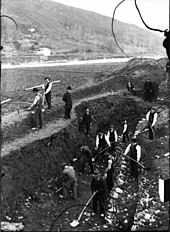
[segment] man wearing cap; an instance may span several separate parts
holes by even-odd
[[[158,116],[158,114],[155,110],[154,108],[151,108],[146,115],[146,119],[148,123],[149,135],[149,139],[153,140],[154,138],[154,125],[156,124]]]
[[[42,95],[39,90],[40,89],[34,88],[33,87],[33,91],[35,94],[35,98],[33,102],[29,108],[27,109],[29,110],[33,110],[32,113],[33,113],[35,126],[36,127],[32,128],[33,130],[38,129],[36,130],[43,128],[43,122],[42,107]],[[39,127],[38,124],[38,120],[39,122]]]
[[[133,136],[132,141],[127,147],[125,150],[124,155],[126,156],[129,152],[131,172],[132,177],[134,177],[137,181],[138,175],[138,168],[137,161],[138,163],[141,157],[141,149],[140,145],[137,144],[137,140],[135,136],[134,138]]]
[[[113,186],[113,181],[114,165],[114,158],[111,154],[106,152],[105,154],[104,152],[104,155],[106,159],[106,167],[105,171],[104,178],[106,178],[107,189],[109,193],[112,190]]]
[[[64,94],[62,99],[65,103],[65,115],[64,117],[66,120],[71,118],[70,113],[71,113],[72,105],[72,100],[71,87],[69,86],[68,85],[66,93]]]
[[[94,195],[92,204],[93,210],[92,216],[94,216],[97,212],[98,205],[99,203],[100,211],[100,216],[103,217],[105,216],[105,211],[104,206],[106,195],[106,185],[105,181],[101,176],[98,170],[95,170],[93,176],[91,183],[91,190],[93,194],[95,192],[96,194]]]
[[[45,83],[43,84],[44,94],[47,102],[48,108],[46,109],[50,110],[51,108],[51,95],[52,83],[50,82],[50,78],[48,77],[45,78]]]
[[[63,195],[64,199],[67,199],[68,192],[71,188],[72,194],[73,199],[75,199],[77,198],[77,180],[74,168],[72,166],[68,166],[66,163],[62,163],[62,165],[61,165],[63,169],[62,173],[63,175]],[[61,194],[60,197],[62,197]]]
[[[111,152],[114,152],[115,150],[115,146],[118,139],[117,133],[116,130],[115,130],[113,125],[110,125],[110,128],[107,133],[106,138],[107,142],[111,148]]]

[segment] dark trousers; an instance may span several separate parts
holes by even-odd
[[[129,140],[128,130],[127,132],[126,130],[123,134],[123,142],[126,142],[126,138],[128,142]]]
[[[85,167],[85,166],[87,162],[88,162],[88,163],[90,167],[91,173],[94,173],[93,162],[92,163],[92,158],[90,158],[90,159],[86,161],[86,160],[83,159],[82,162],[82,166],[81,170],[83,174]]]
[[[107,190],[110,192],[112,190],[113,186],[113,171],[111,170],[107,172],[106,185],[107,183]]]
[[[69,119],[71,118],[70,114],[71,112],[71,108],[69,108],[65,107],[65,114],[64,118],[66,119],[70,118]]]
[[[150,123],[149,125],[148,123],[149,135],[149,139],[153,140],[154,138],[154,127],[151,127]]]
[[[100,210],[100,214],[104,214],[105,212],[104,208],[104,204],[105,196],[102,194],[98,195],[97,193],[93,198],[92,206],[93,208],[93,210],[96,214],[97,212],[98,202],[99,204]]]
[[[33,117],[34,121],[34,125],[38,130],[38,127],[42,128],[43,126],[43,119],[42,108],[36,108],[34,111]]]
[[[150,91],[146,91],[144,95],[144,100],[150,102],[151,102],[151,95]]]
[[[139,178],[138,177],[138,167],[137,163],[131,160],[130,162],[131,170],[131,175],[136,178],[135,179]]]
[[[86,122],[85,127],[85,134],[87,134],[88,136],[90,128],[90,124],[87,124]]]
[[[51,107],[51,93],[47,93],[45,96],[47,102],[48,108],[49,110]]]

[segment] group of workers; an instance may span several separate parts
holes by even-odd
[[[143,89],[143,96],[144,100],[150,102],[154,102],[156,101],[158,96],[159,86],[157,82],[156,81],[152,81],[149,79],[147,79],[144,84]],[[133,94],[135,96],[136,94],[136,90],[133,84],[129,81],[128,81],[126,86],[127,90]]]
[[[32,112],[33,120],[33,124],[32,130],[38,130],[43,128],[44,127],[43,118],[43,112],[45,111],[44,106],[44,102],[46,98],[47,105],[47,109],[45,110],[50,111],[51,109],[51,96],[52,82],[51,82],[49,77],[46,77],[45,80],[44,84],[42,86],[43,90],[43,94],[41,90],[37,88],[33,88],[32,90],[35,95],[34,101],[33,102],[27,110],[29,110]],[[71,118],[71,115],[70,115],[72,107],[72,94],[71,92],[72,90],[70,86],[68,86],[66,91],[64,94],[62,99],[65,103],[65,108],[64,119],[66,120]]]
[[[113,125],[110,125],[109,129],[104,131],[99,131],[96,136],[95,146],[95,150],[98,151],[96,157],[91,150],[87,145],[80,146],[80,154],[73,158],[73,162],[74,161],[78,160],[79,174],[84,174],[86,164],[89,164],[90,173],[92,176],[91,185],[90,185],[92,193],[96,193],[93,197],[92,207],[93,209],[92,216],[97,213],[98,203],[99,205],[100,216],[104,218],[105,212],[105,207],[104,207],[107,194],[109,194],[112,189],[114,185],[114,181],[113,177],[115,170],[115,162],[117,157],[116,149],[116,145],[118,141],[118,135],[116,130]],[[137,138],[134,134],[132,137],[129,134],[129,130],[127,120],[124,120],[123,128],[122,133],[122,143],[129,142],[124,152],[124,156],[129,157],[130,165],[130,173],[132,177],[132,181],[137,180],[139,172],[139,167],[138,163],[140,162],[141,154],[141,146],[137,142]],[[72,165],[62,164],[63,170],[63,175],[67,177],[64,178],[63,187],[63,195],[59,195],[66,200],[67,196],[67,191],[72,190],[72,195],[73,199],[77,199],[77,180],[76,173]],[[146,115],[146,119],[148,124],[149,134],[149,139],[154,140],[154,126],[158,118],[158,114],[153,107],[151,108]],[[105,162],[105,167],[101,174],[97,168],[96,170],[95,160],[101,162]],[[88,132],[90,131],[90,127],[88,127]],[[88,113],[90,111],[88,108]],[[100,159],[97,158],[100,157]]]
[[[97,214],[97,205],[99,202],[100,214],[102,217],[105,215],[104,204],[106,197],[106,193],[109,193],[112,189],[114,185],[113,176],[115,167],[116,153],[116,145],[118,141],[118,135],[116,130],[113,125],[110,125],[109,129],[105,130],[106,131],[99,130],[96,136],[95,146],[95,150],[99,153],[94,157],[93,153],[87,145],[80,146],[80,156],[73,159],[73,161],[78,160],[80,165],[80,172],[84,173],[86,163],[88,163],[90,168],[90,174],[92,174],[91,187],[91,191],[95,194],[93,198],[93,215]],[[122,143],[128,142],[129,143],[127,147],[124,152],[125,156],[129,155],[131,174],[134,180],[138,178],[138,163],[141,157],[141,148],[139,144],[137,144],[137,140],[136,136],[130,137],[129,134],[129,129],[127,120],[124,120],[122,134]],[[33,87],[33,91],[35,94],[35,98],[32,104],[29,108],[29,110],[34,109],[35,125],[36,129],[43,128],[43,124],[42,113],[44,97],[45,97],[48,105],[48,110],[52,109],[51,108],[51,91],[52,85],[49,78],[45,78],[45,82],[43,86],[44,92],[44,96],[39,89]],[[62,171],[63,195],[59,196],[65,199],[69,196],[68,195],[69,190],[71,190],[73,199],[77,199],[77,179],[75,170],[73,166],[64,163],[60,166],[62,166]],[[146,119],[148,123],[149,135],[149,139],[154,140],[154,126],[157,120],[158,115],[152,107],[146,115]],[[64,94],[62,99],[65,103],[65,110],[64,119],[66,120],[71,118],[72,100],[71,91],[71,87],[69,86]],[[89,138],[90,135],[90,131],[93,119],[93,118],[88,107],[80,120],[83,126],[84,132]],[[101,161],[106,163],[104,173],[105,174],[101,175],[98,169],[94,168],[94,161]],[[135,95],[135,90],[134,85],[129,82],[127,84],[127,89]],[[144,99],[149,101],[148,96],[150,96],[146,87],[148,80],[144,85],[144,91],[147,97]],[[39,121],[39,128],[38,125],[38,119]]]

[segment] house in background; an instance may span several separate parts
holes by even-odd
[[[51,49],[47,47],[41,47],[36,50],[36,54],[39,55],[47,57],[51,55]]]

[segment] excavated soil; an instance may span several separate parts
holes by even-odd
[[[4,87],[3,91],[4,97],[15,99],[9,104],[4,104],[2,108],[2,131],[3,137],[1,155],[5,175],[2,180],[3,193],[2,210],[2,221],[17,222],[22,222],[24,226],[24,231],[70,231],[125,230],[158,230],[162,229],[167,230],[169,223],[169,205],[160,201],[158,190],[158,178],[169,179],[169,155],[165,156],[169,151],[169,117],[168,112],[169,96],[167,90],[167,75],[165,71],[166,59],[157,60],[147,59],[134,59],[123,64],[92,65],[60,68],[56,77],[57,68],[40,70],[34,69],[30,72],[26,69],[4,70],[2,75],[5,75],[7,84],[12,74],[14,82],[26,76],[22,89],[20,85],[19,97],[15,87],[11,85],[10,90]],[[72,161],[78,152],[78,145],[87,144],[92,150],[95,156],[95,138],[98,128],[107,128],[110,123],[114,124],[119,136],[117,147],[118,158],[114,175],[114,185],[113,192],[107,196],[106,205],[106,218],[102,219],[99,215],[91,218],[91,203],[88,207],[77,228],[70,227],[70,223],[78,217],[83,207],[91,196],[90,183],[92,177],[89,173],[89,167],[87,166],[83,175],[79,173],[80,164]],[[130,175],[129,159],[123,157],[123,152],[128,144],[122,143],[122,123],[125,119],[129,122],[131,135],[133,134],[140,120],[144,118],[149,109],[153,105],[157,108],[159,115],[155,131],[155,141],[148,140],[148,131],[141,132],[138,137],[142,150],[141,162],[147,169],[140,170],[139,180],[133,182]],[[61,79],[61,86],[53,86],[53,109],[49,112],[44,111],[45,128],[37,132],[31,132],[31,114],[23,109],[28,106],[23,103],[22,108],[19,102],[33,101],[30,92],[24,92],[24,88],[29,87],[28,82],[32,87],[36,82],[31,79],[26,79],[30,76],[35,76],[37,81],[42,79],[42,73],[47,72],[43,75],[48,75],[48,70],[53,80]],[[60,165],[64,160],[75,167],[78,178],[78,200],[66,200],[60,199],[56,190],[62,185],[58,179],[61,172]],[[159,99],[154,103],[144,102],[142,91],[143,83],[150,77],[160,84]],[[71,121],[63,121],[64,108],[61,98],[68,84],[73,86],[73,97],[74,107]],[[90,137],[86,137],[79,127],[80,118],[86,107],[90,108],[93,118]],[[125,88],[127,80],[134,82],[137,92],[137,96],[132,96]],[[123,184],[120,184],[117,177],[120,173],[122,162],[126,163],[126,167],[123,171]],[[123,191],[118,198],[113,198],[116,187],[120,187]],[[103,172],[105,164],[99,161],[94,164]],[[115,211],[110,213],[109,209],[113,204]]]

